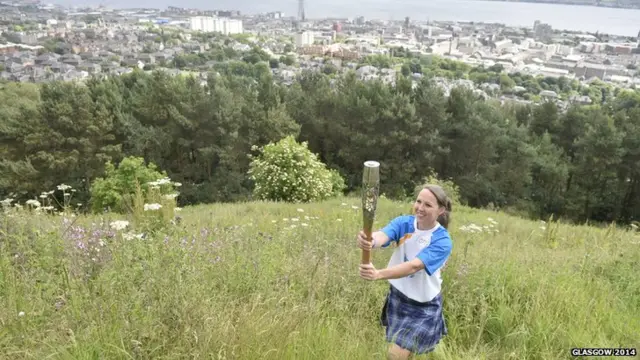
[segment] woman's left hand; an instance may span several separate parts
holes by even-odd
[[[368,264],[361,264],[360,267],[360,277],[364,279],[372,281],[374,280],[378,280],[379,278],[379,271],[375,269],[374,265],[370,263]]]

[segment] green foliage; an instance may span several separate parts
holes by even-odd
[[[444,190],[451,202],[454,207],[461,205],[460,190],[458,186],[454,182],[452,179],[440,179],[435,172],[431,172],[426,176],[425,176],[421,184],[420,184],[415,187],[414,194],[415,196],[408,201],[414,201],[419,192],[422,191],[423,187],[430,184],[439,185]]]
[[[151,234],[129,218],[116,214],[65,216],[31,215],[18,211],[0,215],[0,317],[1,321],[0,358],[16,360],[55,358],[153,359],[217,358],[281,360],[298,359],[384,359],[388,346],[378,320],[389,286],[385,280],[370,282],[357,277],[361,252],[355,245],[355,234],[362,225],[359,196],[309,204],[241,203],[186,207],[180,212],[181,219]],[[445,319],[450,332],[431,354],[416,359],[568,359],[567,350],[574,347],[638,346],[640,340],[640,278],[636,275],[640,254],[640,234],[613,226],[604,229],[527,220],[502,213],[457,206],[450,231],[454,244],[452,255],[442,271]],[[381,227],[400,214],[407,214],[408,204],[379,199],[375,227]],[[371,260],[377,269],[385,268],[394,249],[375,249]]]
[[[367,65],[374,66],[380,68],[391,68],[398,60],[393,58],[389,56],[381,55],[368,55],[360,61],[361,65]]]
[[[255,183],[254,196],[258,199],[263,200],[293,202],[307,202],[325,199],[341,192],[345,188],[339,173],[330,170],[308,149],[306,141],[299,145],[291,135],[275,143],[271,143],[257,150],[261,153],[252,159],[248,174]]]
[[[265,52],[265,51],[258,47],[253,47],[251,50],[244,55],[243,60],[244,61],[250,64],[255,64],[259,62],[269,62],[271,58],[270,55]]]
[[[173,192],[172,187],[177,184],[172,183],[166,178],[147,183],[145,187],[141,186],[136,183],[135,194],[133,194],[131,211],[133,219],[138,230],[148,234],[155,234],[164,231],[174,218],[174,211],[179,210],[176,206],[176,199],[178,194]]]
[[[149,188],[157,188],[159,195],[167,195],[172,193],[174,184],[168,180],[159,182],[159,180],[168,178],[165,171],[159,171],[156,165],[152,163],[145,165],[144,158],[132,157],[126,157],[118,164],[117,169],[111,162],[107,162],[105,166],[105,177],[95,179],[91,186],[91,194],[92,210],[95,212],[100,212],[106,209],[117,212],[133,211],[135,207],[139,209],[141,204],[134,205],[134,197],[146,201]]]
[[[101,100],[94,100],[88,87],[66,82],[53,82],[43,84],[39,89],[39,94],[27,94],[27,89],[34,89],[30,85],[18,91],[30,97],[11,103],[0,102],[7,112],[8,118],[0,118],[0,136],[3,140],[0,146],[0,188],[3,184],[18,193],[33,195],[39,194],[44,189],[51,189],[60,183],[69,184],[78,191],[77,198],[80,202],[88,202],[88,188],[91,181],[102,173],[105,162],[117,159],[121,154],[121,146],[115,138],[114,117],[106,108],[111,105]],[[10,88],[2,89],[3,95],[11,92]]]
[[[332,193],[333,196],[339,196],[344,195],[344,191],[345,191],[347,187],[343,177],[341,175],[336,169],[330,169],[329,168]]]
[[[382,163],[381,193],[393,199],[404,199],[413,192],[413,187],[431,171],[459,186],[461,202],[474,207],[493,207],[545,218],[551,215],[571,221],[632,222],[640,218],[640,142],[640,91],[621,90],[599,81],[587,85],[565,78],[556,79],[504,73],[501,66],[475,68],[436,56],[378,57],[363,60],[383,67],[388,61],[398,75],[394,85],[382,80],[360,81],[354,71],[339,71],[327,62],[320,72],[303,70],[299,76],[286,84],[279,83],[272,75],[263,53],[257,50],[242,52],[233,50],[231,37],[213,37],[210,52],[193,55],[186,67],[200,70],[200,64],[215,60],[214,70],[205,79],[196,74],[175,76],[161,70],[149,74],[137,70],[124,76],[90,79],[84,84],[53,82],[42,84],[0,84],[0,197],[9,197],[23,203],[60,184],[74,186],[74,202],[88,204],[92,180],[104,176],[104,164],[109,161],[116,163],[124,156],[142,157],[165,171],[168,177],[182,183],[179,206],[202,203],[249,200],[254,186],[247,174],[250,168],[249,154],[253,145],[263,146],[290,135],[307,146],[328,167],[342,174],[347,193],[360,189],[362,159],[376,159]],[[542,89],[557,91],[564,100],[583,93],[591,97],[594,106],[570,105],[566,109],[552,102],[525,105],[479,96],[477,92],[455,88],[445,95],[434,77],[467,78],[478,83],[501,84],[495,93],[517,93],[536,102]],[[412,73],[424,73],[421,80],[414,79]],[[595,167],[598,175],[589,176]]]
[[[295,57],[291,55],[288,55],[284,56],[284,55],[280,57],[279,61],[284,64],[288,66],[291,66],[295,64]]]

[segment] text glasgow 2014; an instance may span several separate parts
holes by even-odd
[[[574,356],[626,356],[633,357],[637,355],[637,349],[633,348],[573,348],[570,353]]]

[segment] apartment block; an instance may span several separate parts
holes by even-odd
[[[241,20],[227,18],[223,18],[203,16],[190,17],[190,27],[192,31],[213,32],[218,32],[226,35],[243,33],[243,25]]]

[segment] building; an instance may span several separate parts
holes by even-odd
[[[241,20],[226,18],[224,18],[201,16],[190,17],[190,27],[192,31],[213,32],[218,32],[226,35],[243,33],[243,25]]]
[[[542,23],[538,20],[534,22],[533,30],[534,34],[536,40],[546,41],[550,41],[553,35],[553,31],[552,27],[548,24],[546,24]]]
[[[302,47],[312,45],[314,44],[314,35],[312,32],[308,31],[303,31],[301,32],[297,32],[295,38],[295,42],[297,47]]]
[[[503,39],[505,40],[495,41],[493,44],[495,48],[496,51],[500,52],[507,49],[513,45],[513,44],[512,40],[508,39]]]

